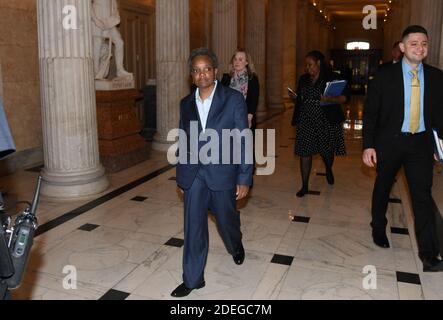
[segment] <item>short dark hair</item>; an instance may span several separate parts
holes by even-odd
[[[202,47],[200,48],[193,49],[188,59],[188,66],[191,73],[192,69],[192,62],[195,57],[200,56],[207,56],[211,61],[213,69],[214,68],[218,68],[218,59],[214,52],[207,48]]]
[[[428,38],[428,33],[426,29],[423,27],[419,25],[410,25],[412,26],[408,26],[404,31],[402,35],[402,40],[403,40],[408,36],[413,33],[422,33],[426,35]]]

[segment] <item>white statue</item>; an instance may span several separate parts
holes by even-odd
[[[110,68],[110,62],[112,55],[112,51],[113,43],[115,46],[115,58],[117,78],[133,78],[133,75],[125,70],[123,65],[124,51],[124,43],[117,27],[120,23],[120,16],[116,0],[92,0],[92,27],[93,47],[94,67],[95,79],[100,80],[104,80],[108,77]]]

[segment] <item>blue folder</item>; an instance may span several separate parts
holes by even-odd
[[[323,96],[329,96],[336,97],[342,95],[343,92],[347,84],[347,80],[335,80],[327,83]],[[320,103],[322,106],[327,105],[333,105],[336,103],[326,102],[322,102]]]

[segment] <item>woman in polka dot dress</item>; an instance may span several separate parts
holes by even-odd
[[[335,155],[346,155],[346,151],[342,126],[344,120],[344,116],[341,105],[347,101],[348,90],[346,89],[342,96],[334,97],[323,97],[322,94],[326,86],[326,83],[339,78],[339,75],[329,70],[325,63],[323,53],[316,51],[312,51],[306,55],[306,63],[307,73],[299,78],[298,82],[297,95],[289,93],[292,98],[296,99],[296,103],[292,123],[296,128],[295,155],[300,156],[300,165],[303,184],[301,189],[297,194],[298,197],[302,197],[308,193],[309,178],[312,165],[312,156],[320,154],[325,164],[327,181],[330,185],[334,185],[334,176],[332,171],[332,167]],[[320,105],[321,100],[335,104],[324,106]]]

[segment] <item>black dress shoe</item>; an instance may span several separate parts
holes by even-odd
[[[384,230],[380,231],[378,230],[374,231],[373,229],[372,235],[374,243],[378,246],[382,248],[390,248],[390,245],[388,239]]]
[[[308,188],[303,187],[300,191],[297,192],[296,196],[300,198],[304,197],[307,193],[308,195],[309,190],[308,192]]]
[[[172,297],[181,298],[179,297],[184,297],[188,295],[195,289],[200,289],[204,287],[205,285],[205,281],[203,281],[200,285],[195,288],[189,288],[183,283],[178,286],[171,294]]]
[[[234,262],[238,265],[241,265],[244,261],[245,257],[245,253],[244,248],[242,244],[240,244],[240,248],[237,253],[233,257]]]
[[[423,259],[423,272],[442,272],[443,270],[443,261],[438,259],[434,257],[430,258],[427,258]]]

